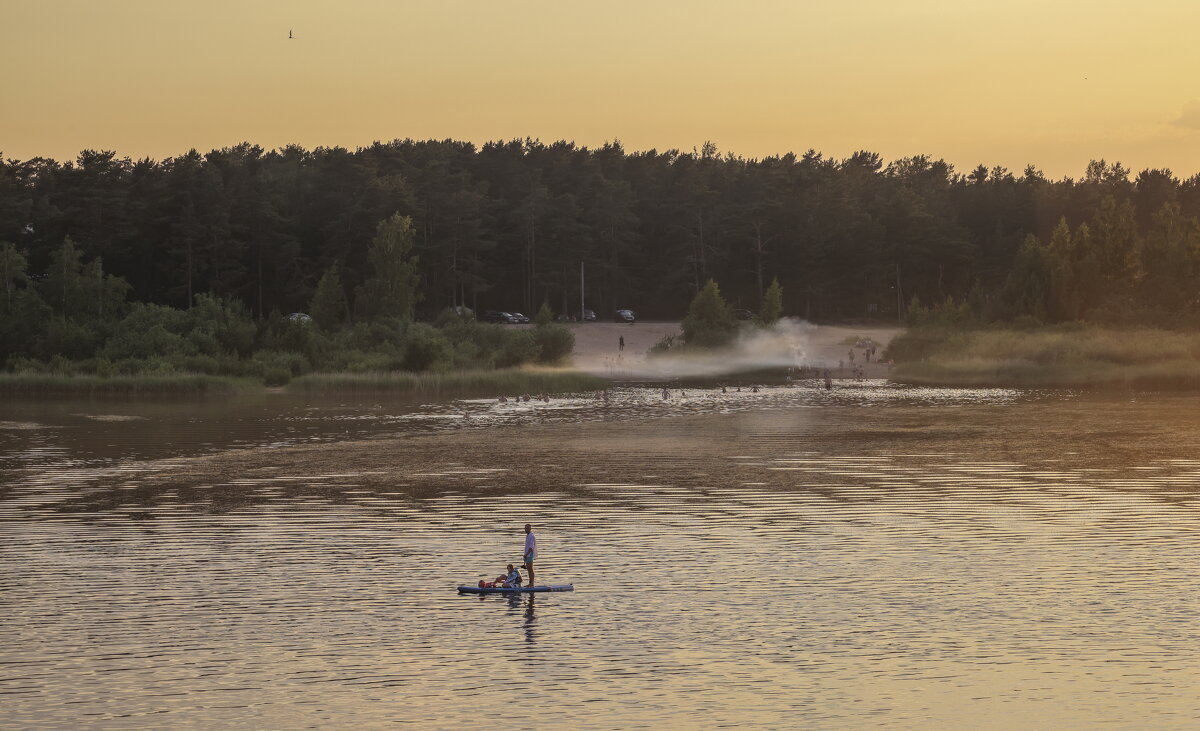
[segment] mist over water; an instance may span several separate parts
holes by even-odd
[[[824,367],[825,363],[815,360],[813,356],[813,336],[818,326],[797,318],[783,318],[770,327],[744,328],[735,341],[728,347],[704,351],[670,352],[610,361],[610,369],[615,375],[631,380],[668,380],[678,378],[716,378],[760,370],[810,366]]]

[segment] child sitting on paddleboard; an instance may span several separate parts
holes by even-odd
[[[514,567],[512,563],[507,566],[509,572],[504,582],[504,588],[520,588],[522,585],[522,577],[518,570]]]
[[[522,585],[522,578],[519,572],[512,563],[507,565],[508,573],[505,575],[501,575],[491,582],[480,582],[480,588],[520,588]]]

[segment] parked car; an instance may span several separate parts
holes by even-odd
[[[736,319],[746,321],[754,319],[754,315],[750,310],[738,308],[732,310],[732,313]]]
[[[530,322],[530,318],[519,312],[512,312],[511,315],[518,323],[523,324],[527,324]]]
[[[585,322],[593,322],[597,321],[597,317],[594,311],[589,309],[584,309],[581,316],[580,321]]]
[[[621,323],[634,323],[636,320],[634,312],[627,309],[620,309],[615,311],[613,316],[614,322]]]
[[[309,323],[313,320],[308,314],[299,312],[294,312],[287,315],[285,319],[291,322]]]
[[[502,311],[487,311],[484,317],[484,321],[492,323],[505,324],[517,324],[519,321],[511,313]]]
[[[573,322],[575,321],[574,317],[563,313],[555,316],[555,321],[560,323]]]

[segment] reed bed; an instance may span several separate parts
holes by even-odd
[[[960,331],[920,329],[897,337],[888,351],[899,363],[890,376],[897,382],[930,385],[1043,387],[1121,387],[1172,390],[1200,390],[1200,334],[1152,329],[1126,330],[1070,327],[1035,330],[994,330]]]
[[[578,371],[545,369],[503,369],[495,370],[432,372],[419,372],[318,373],[298,377],[287,386],[288,390],[312,393],[409,393],[427,396],[480,394],[510,396],[523,393],[554,393],[577,392],[601,389],[609,385],[605,379]]]
[[[24,373],[0,373],[0,394],[8,396],[35,395],[76,395],[81,396],[104,395],[197,395],[230,394],[246,390],[261,389],[261,380],[194,374],[126,375],[109,376]]]

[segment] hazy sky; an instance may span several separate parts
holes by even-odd
[[[528,136],[593,146],[615,138],[631,149],[692,149],[711,139],[722,149],[753,157],[814,148],[837,158],[867,148],[889,158],[922,153],[946,158],[962,171],[980,163],[1020,169],[1031,161],[1051,176],[1078,175],[1090,157],[1121,160],[1131,168],[1169,167],[1183,177],[1200,171],[1200,2],[1189,0],[1110,1],[1022,0],[689,0],[554,0],[0,0],[0,151],[9,158],[72,157],[82,148],[114,149],[124,155],[162,157],[237,143],[357,146],[400,137],[487,140]]]

